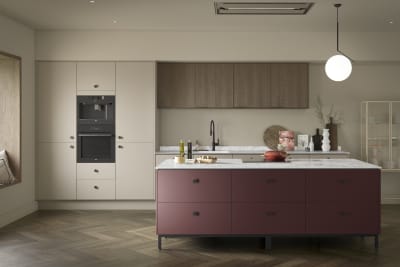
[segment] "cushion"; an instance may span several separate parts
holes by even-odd
[[[6,151],[5,150],[1,150],[0,153],[0,184],[5,185],[12,184],[16,182],[16,179],[13,174],[10,168]]]

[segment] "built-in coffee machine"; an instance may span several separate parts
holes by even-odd
[[[77,160],[78,163],[109,162],[115,162],[115,96],[77,96]]]

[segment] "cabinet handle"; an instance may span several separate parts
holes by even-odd
[[[275,211],[269,211],[265,212],[265,215],[268,216],[276,216],[277,214],[277,212]]]
[[[73,149],[74,149],[74,145],[70,145],[70,148]]]
[[[99,173],[99,170],[98,169],[94,169],[95,174],[96,173]]]
[[[341,211],[337,213],[341,216],[350,216],[353,214],[351,212]]]
[[[93,86],[94,88],[98,88],[100,86],[98,84],[94,84]]]
[[[70,136],[70,140],[71,138],[73,141],[74,137],[75,136]]]
[[[121,149],[124,147],[122,145],[118,145],[118,148]]]
[[[199,211],[195,211],[191,214],[194,216],[200,216],[200,212]]]
[[[123,136],[118,136],[118,139],[123,139]]]
[[[100,188],[96,185],[95,184],[94,189],[98,190]]]
[[[276,181],[276,179],[272,178],[268,178],[267,180],[266,178],[266,183],[271,184],[271,183],[275,183]]]
[[[346,182],[346,180],[344,179],[337,179],[337,182],[341,184],[345,184]]]
[[[196,184],[200,183],[200,179],[196,178],[192,180],[193,184]]]

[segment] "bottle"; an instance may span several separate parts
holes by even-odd
[[[192,159],[192,144],[191,140],[188,140],[187,143],[187,159]]]
[[[322,149],[322,138],[323,138],[321,134],[320,136],[319,129],[318,127],[316,130],[316,133],[312,138],[314,145],[314,150],[317,151],[321,151]]]
[[[312,152],[314,151],[314,146],[313,139],[311,136],[309,144],[309,151]]]
[[[184,141],[181,139],[179,142],[179,153],[180,157],[184,157]]]

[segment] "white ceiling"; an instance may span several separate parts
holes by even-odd
[[[0,0],[0,13],[38,30],[127,30],[150,31],[262,31],[305,32],[336,31],[336,11],[332,4],[340,2],[344,5],[339,9],[340,23],[340,31],[359,32],[400,32],[400,0],[314,0],[314,5],[307,15],[298,15],[294,16],[282,15],[267,16],[263,15],[216,15],[214,11],[214,0],[96,0],[96,4],[91,4],[86,0]],[[224,0],[231,2],[267,2],[258,0]],[[303,2],[298,0],[271,0],[271,2]],[[392,19],[393,25],[387,22]]]

